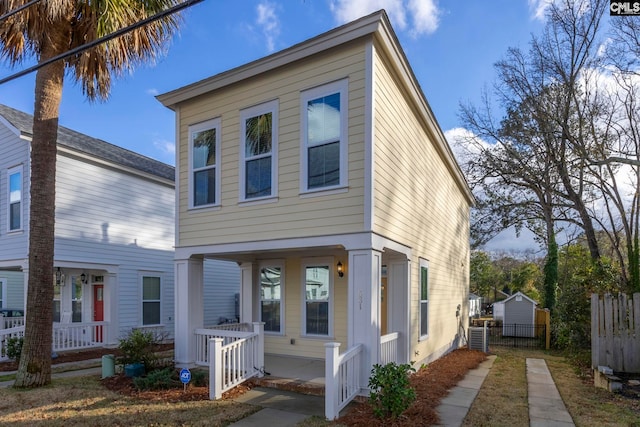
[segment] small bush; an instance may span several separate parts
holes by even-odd
[[[134,330],[125,338],[120,340],[118,348],[122,353],[122,356],[118,358],[118,363],[123,366],[128,364],[137,363],[143,363],[145,367],[145,372],[150,372],[156,367],[157,357],[155,350],[157,347],[157,343],[154,338],[152,333],[148,332],[143,332],[139,330]]]
[[[20,360],[23,344],[24,339],[21,337],[11,337],[6,340],[6,347],[3,352],[3,356],[6,356],[10,359],[18,361]]]
[[[208,386],[208,382],[209,380],[207,371],[199,370],[193,370],[195,371],[191,371],[192,375],[190,383],[197,387],[204,387]]]
[[[372,406],[375,416],[379,418],[396,418],[400,415],[415,401],[416,397],[415,391],[410,387],[409,378],[410,373],[416,371],[408,364],[398,365],[394,362],[384,365],[374,364],[369,382],[370,393],[369,402]]]
[[[157,370],[149,372],[145,377],[135,377],[133,380],[134,386],[139,390],[161,390],[175,388],[179,387],[181,383],[178,379],[175,370],[171,368],[164,368],[166,369]]]

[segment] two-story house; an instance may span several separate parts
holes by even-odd
[[[328,343],[339,342],[345,350],[361,344],[362,386],[365,390],[372,365],[388,359],[386,346],[393,346],[393,359],[402,363],[424,364],[461,345],[468,312],[469,274],[469,214],[474,198],[383,10],[271,55],[159,96],[159,101],[176,112],[177,167],[176,302],[176,362],[184,367],[198,360],[196,330],[203,327],[202,273],[203,259],[228,259],[239,263],[241,271],[241,322],[264,322],[264,353],[324,360]]]
[[[134,328],[153,330],[164,338],[173,339],[174,327],[174,267],[175,215],[174,167],[61,126],[58,132],[56,191],[54,274],[51,281],[54,288],[54,350],[100,345],[113,345]],[[28,276],[30,177],[30,146],[33,116],[0,104],[0,307],[25,309]],[[207,284],[204,300],[209,310],[208,324],[218,324],[218,317],[235,317],[234,294],[239,291],[239,268],[232,263],[208,262],[206,272]],[[0,329],[17,325],[2,323]]]

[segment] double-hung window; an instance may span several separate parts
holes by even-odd
[[[72,301],[72,322],[78,323],[82,322],[82,313],[83,291],[83,284],[80,276],[73,276],[72,279],[71,295]]]
[[[249,200],[277,196],[277,134],[276,130],[278,125],[278,100],[270,102],[246,109],[241,112],[241,128],[240,187],[241,200]]]
[[[220,118],[193,125],[189,127],[189,140],[190,178],[189,182],[190,188],[190,207],[196,207],[218,205],[220,201]]]
[[[161,278],[157,276],[152,276],[142,275],[142,325],[157,325],[161,324]]]
[[[347,79],[305,91],[301,95],[302,140],[301,159],[301,192],[307,192],[332,189],[347,186],[347,147],[348,81]]]
[[[427,260],[420,259],[420,338],[423,339],[427,337],[428,333],[428,286],[428,272],[429,268]]]
[[[316,262],[307,263],[303,266],[304,282],[304,305],[303,309],[304,313],[304,335],[329,336],[332,334],[332,295],[333,291],[332,266],[331,262],[322,262]]]
[[[283,303],[284,289],[283,284],[284,274],[282,265],[263,265],[260,270],[260,309],[261,321],[265,323],[264,328],[265,332],[280,334],[283,333],[283,314],[284,310]]]
[[[22,200],[23,196],[22,185],[22,165],[8,169],[8,231],[16,231],[22,229]]]

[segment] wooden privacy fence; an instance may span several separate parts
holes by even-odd
[[[603,298],[596,294],[591,295],[591,337],[592,367],[607,366],[618,372],[640,372],[640,293],[636,293],[630,298],[624,294],[619,294],[617,297],[606,293]]]

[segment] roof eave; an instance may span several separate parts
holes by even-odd
[[[339,27],[286,49],[265,57],[194,83],[163,94],[157,95],[156,98],[165,106],[173,110],[182,102],[198,96],[286,65],[347,42],[375,33],[379,28],[383,20],[387,20],[385,11],[381,10],[352,22]]]

